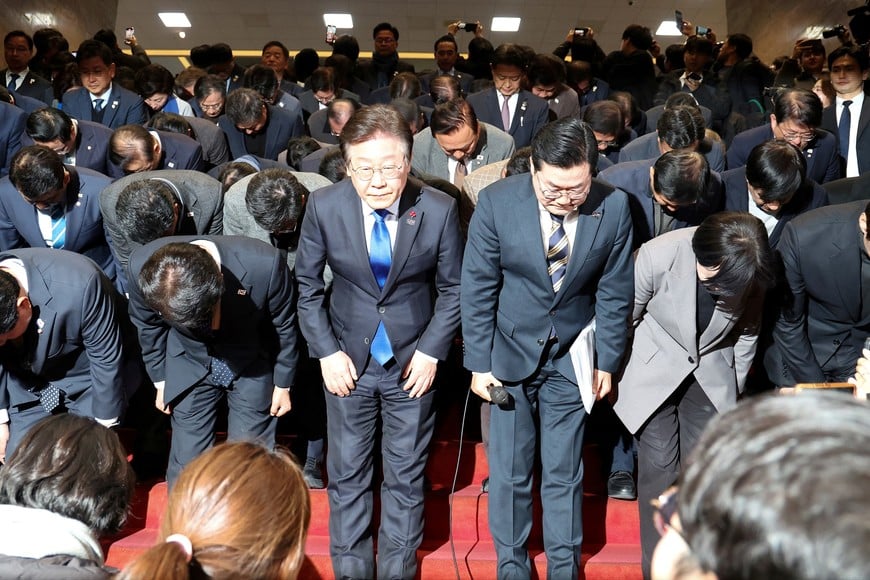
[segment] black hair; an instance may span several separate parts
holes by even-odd
[[[707,55],[712,57],[714,46],[711,40],[704,36],[692,35],[686,41],[684,47],[684,52],[688,52]]]
[[[532,149],[531,157],[533,166],[537,170],[541,170],[541,163],[560,168],[570,168],[588,163],[593,174],[597,167],[598,153],[596,140],[591,127],[577,117],[565,117],[545,125],[534,137],[531,145]]]
[[[757,190],[759,197],[765,202],[781,202],[785,203],[790,200],[806,180],[806,160],[800,150],[792,144],[782,140],[769,140],[758,145],[752,149],[746,163],[746,178],[748,183]]]
[[[645,51],[650,50],[652,47],[653,39],[651,31],[648,27],[636,24],[633,24],[626,27],[623,32],[622,37],[623,40],[629,40],[634,47],[640,50]]]
[[[154,138],[145,127],[135,124],[128,124],[115,129],[110,139],[109,150],[109,161],[113,164],[120,167],[126,174],[128,166],[134,161],[140,160],[147,162],[150,166],[154,161]]]
[[[222,64],[228,63],[234,59],[232,48],[227,43],[218,43],[209,46],[209,59],[211,65]]]
[[[157,130],[180,134],[187,136],[191,138],[195,138],[195,133],[192,127],[185,117],[179,114],[160,111],[152,116],[148,122],[147,127]]]
[[[22,196],[30,202],[34,202],[46,195],[62,188],[64,184],[65,169],[61,157],[51,149],[37,145],[21,148],[13,157],[10,164],[9,179]]]
[[[25,32],[21,30],[13,30],[4,35],[4,45],[13,38],[20,37],[24,37],[28,45],[30,51],[32,52],[34,47],[34,43],[33,38]]]
[[[342,35],[337,37],[333,45],[333,55],[339,54],[345,56],[355,63],[359,57],[360,48],[357,39],[351,35]]]
[[[696,229],[692,239],[692,247],[698,264],[717,272],[703,283],[716,294],[722,296],[739,296],[753,287],[766,288],[772,286],[774,279],[773,255],[769,245],[767,231],[759,219],[745,212],[718,212],[707,217]]]
[[[391,99],[405,97],[403,98],[416,99],[422,92],[421,82],[415,73],[408,72],[403,72],[395,75],[389,84],[389,94]]]
[[[397,98],[390,101],[390,106],[397,110],[400,114],[408,123],[414,132],[418,132],[425,127],[425,119],[419,105],[416,102],[406,98]]]
[[[653,189],[673,204],[681,206],[693,204],[706,197],[711,181],[711,174],[709,165],[704,155],[693,151],[678,151],[674,150],[665,153],[658,158],[654,164]]]
[[[706,126],[702,115],[697,107],[685,106],[678,106],[665,109],[657,122],[657,129],[658,139],[664,142],[672,149],[684,149],[700,142],[705,138]]]
[[[45,107],[32,112],[28,117],[25,129],[26,133],[34,142],[41,143],[47,143],[58,139],[64,142],[71,140],[73,126],[72,119],[64,112],[58,109],[51,107]]]
[[[433,51],[437,52],[439,44],[444,43],[451,43],[453,46],[455,51],[458,52],[459,50],[454,36],[450,34],[445,34],[437,39],[434,43],[433,47]]]
[[[96,57],[100,58],[107,67],[114,63],[114,56],[112,50],[105,44],[96,40],[84,40],[79,46],[76,52],[76,63],[79,64],[88,59]]]
[[[525,72],[528,67],[529,62],[527,58],[527,52],[518,45],[510,43],[506,43],[498,46],[492,54],[491,65],[494,68],[500,65],[515,67]]]
[[[347,165],[342,153],[341,149],[337,148],[331,150],[324,155],[321,160],[318,169],[318,173],[333,183],[337,183],[347,177]],[[342,136],[345,134],[343,130]]]
[[[234,89],[227,97],[225,105],[225,114],[234,125],[248,125],[256,122],[261,118],[265,104],[263,97],[256,90],[245,88]]]
[[[451,75],[437,75],[430,81],[429,90],[429,94],[432,99],[434,106],[452,99],[463,96],[461,86],[459,80],[455,77]]]
[[[520,174],[530,173],[532,150],[531,146],[527,146],[516,150],[509,160],[505,167],[505,177]]]
[[[852,45],[845,45],[837,48],[828,55],[828,63],[829,69],[833,67],[833,63],[838,59],[844,57],[850,57],[856,60],[860,68],[861,72],[867,71],[870,66],[870,58],[864,48]]]
[[[747,58],[753,53],[753,41],[748,35],[741,33],[736,33],[728,36],[726,42],[728,44],[734,48],[738,58],[742,60]]]
[[[0,334],[5,334],[12,330],[18,322],[19,317],[18,312],[18,300],[20,292],[20,286],[16,278],[6,270],[0,270]]]
[[[273,40],[266,43],[263,47],[261,53],[264,53],[268,48],[276,47],[280,49],[284,57],[289,60],[290,57],[288,48],[282,43],[276,40]]]
[[[554,55],[553,54],[538,54],[533,57],[527,73],[529,84],[533,86],[538,85],[544,86],[561,85],[565,82],[566,76],[565,62]]]
[[[312,92],[326,92],[328,91],[337,92],[338,88],[335,71],[330,67],[318,67],[313,71],[309,77],[309,87]]]
[[[94,34],[93,39],[94,40],[101,42],[113,50],[118,48],[118,44],[117,37],[115,33],[112,29],[107,28],[103,28],[98,31]]]
[[[248,163],[240,161],[234,161],[226,164],[221,170],[218,179],[221,184],[221,192],[224,193],[233,185],[242,179],[250,175],[257,173],[258,169]]]
[[[299,81],[305,81],[319,65],[319,57],[316,51],[310,48],[305,48],[296,53],[293,59],[293,64],[294,71]]]
[[[206,44],[201,44],[191,48],[189,52],[190,61],[193,66],[205,70],[209,68],[212,64],[210,50],[210,45]]]
[[[280,168],[270,168],[257,173],[248,183],[245,198],[246,208],[257,224],[267,232],[276,233],[284,231],[292,225],[298,227],[309,191],[289,170]]]
[[[298,171],[299,167],[298,165],[301,160],[310,154],[322,148],[320,143],[311,137],[307,136],[291,137],[287,145],[287,164],[292,168]]]
[[[583,111],[582,120],[588,124],[592,130],[605,135],[611,135],[618,136],[624,130],[624,122],[622,110],[618,103],[608,100],[600,100],[589,104]]]
[[[778,123],[788,119],[812,129],[819,127],[822,122],[822,104],[820,98],[812,91],[799,88],[787,88],[777,92],[773,100],[773,113]]]
[[[139,274],[138,279],[144,301],[152,309],[156,311],[167,321],[197,335],[210,333],[214,309],[218,304],[224,288],[223,279],[219,267],[211,255],[203,248],[191,243],[169,243],[157,249],[144,264]]]
[[[459,130],[464,126],[468,126],[473,132],[477,133],[479,125],[477,117],[471,105],[464,99],[460,98],[456,98],[436,106],[431,115],[430,120],[430,127],[432,135],[446,135],[454,133]]]
[[[382,22],[373,27],[372,38],[374,39],[380,31],[389,31],[393,35],[395,40],[398,41],[399,39],[399,33],[398,29],[394,26],[387,22]]]
[[[260,94],[266,102],[272,103],[279,85],[277,75],[273,69],[261,64],[256,64],[246,69],[243,79],[243,86],[254,90]]]
[[[198,79],[194,86],[194,96],[200,102],[213,93],[219,93],[222,97],[226,97],[226,82],[216,75],[209,74]]]
[[[82,522],[98,536],[118,532],[127,519],[129,504],[134,493],[135,475],[127,460],[127,455],[116,434],[92,419],[68,413],[47,417],[33,427],[25,436],[0,471],[0,503],[45,510]]]
[[[179,202],[170,186],[158,179],[148,179],[130,183],[122,189],[118,197],[115,208],[117,221],[121,231],[124,231],[131,240],[139,244],[146,244],[156,239],[173,234],[171,230],[176,216],[176,206]]]
[[[136,90],[144,100],[156,94],[166,94],[172,97],[175,83],[171,71],[160,65],[153,64],[140,68],[135,74],[135,80]]]
[[[691,92],[679,91],[670,95],[666,100],[664,104],[664,109],[671,109],[678,106],[687,106],[700,109],[700,105],[695,97]]]

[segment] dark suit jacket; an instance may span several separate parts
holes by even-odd
[[[185,135],[163,131],[156,131],[161,142],[162,154],[158,169],[167,169],[205,171],[205,166],[201,145],[195,140]],[[118,179],[126,175],[122,167],[113,163],[109,159],[108,166],[108,175],[113,179]]]
[[[229,150],[226,135],[217,125],[209,120],[196,117],[186,117],[185,119],[190,125],[194,133],[195,140],[201,144],[205,168],[208,169],[229,161]]]
[[[867,288],[862,289],[861,274],[862,235],[858,227],[858,219],[869,201],[865,200],[816,209],[791,220],[785,227],[777,249],[783,263],[788,290],[774,330],[775,345],[768,350],[764,366],[775,384],[784,385],[805,382],[841,381],[854,373],[855,362],[860,357],[863,344],[868,335],[868,320],[862,320],[862,290],[866,300]]]
[[[664,111],[664,105],[659,105],[652,107],[646,111],[646,130],[644,134],[656,132],[657,128],[657,123]],[[713,118],[712,112],[707,106],[700,105],[699,107],[705,122],[706,128],[712,128]]]
[[[28,347],[26,357],[8,344],[0,350],[0,408],[32,403],[40,398],[28,389],[40,390],[50,381],[70,398],[89,390],[93,393],[93,412],[95,417],[105,419],[121,416],[126,404],[126,392],[132,392],[139,382],[130,383],[130,366],[138,354],[133,334],[126,325],[127,314],[120,297],[112,287],[111,283],[92,261],[72,252],[48,249],[43,246],[39,248],[21,248],[0,253],[0,260],[16,258],[22,261],[27,275],[28,295],[33,306],[33,318],[25,336]],[[29,369],[22,363],[29,361]]]
[[[539,218],[539,206],[529,173],[503,179],[482,190],[470,224],[462,276],[462,322],[466,368],[474,372],[492,372],[497,379],[513,382],[522,381],[537,371],[552,328],[560,339],[554,361],[565,377],[577,381],[566,351],[583,328],[595,317],[597,326],[596,336],[597,368],[614,374],[619,368],[626,342],[628,320],[633,294],[632,225],[626,194],[594,179],[588,199],[580,206],[575,240],[560,291],[555,294],[548,271]]]
[[[647,159],[657,159],[661,154],[658,144],[658,133],[652,132],[641,136],[631,141],[622,148],[619,155],[619,162]],[[710,169],[718,172],[725,171],[725,150],[721,142],[705,140],[704,147],[699,147],[699,151],[702,151],[707,159]]]
[[[189,170],[157,170],[128,175],[106,186],[100,194],[100,209],[106,229],[111,237],[116,258],[121,268],[126,268],[131,252],[142,245],[130,239],[127,233],[120,228],[116,214],[116,207],[119,194],[130,184],[154,178],[161,178],[173,184],[182,206],[175,235],[219,235],[223,233],[223,202],[220,182],[201,172]]]
[[[379,83],[377,68],[371,59],[360,59],[357,63],[355,75],[367,85],[372,90],[388,85],[394,76],[399,73],[406,72],[415,73],[414,65],[399,58],[396,62],[395,69],[389,72],[385,83]],[[358,93],[362,96],[365,97],[362,93]]]
[[[454,76],[459,82],[461,91],[466,95],[471,94],[471,88],[474,77],[470,74],[456,71]],[[434,71],[419,75],[422,91],[424,94],[429,92],[430,88],[430,83],[433,78],[440,75],[440,71]]]
[[[514,137],[515,145],[517,149],[530,145],[533,138],[537,133],[548,121],[549,106],[546,101],[525,90],[521,90],[518,95],[517,107],[511,123],[509,134]],[[501,109],[495,87],[469,96],[467,100],[474,110],[479,120],[502,129]]]
[[[314,95],[313,91],[308,89],[298,95],[298,99],[306,117],[320,110],[319,103]],[[361,98],[357,94],[343,89],[339,89],[336,94],[336,98],[346,98],[361,103]]]
[[[824,189],[813,180],[807,179],[804,185],[798,190],[790,201],[781,208],[776,226],[769,236],[770,245],[774,248],[778,245],[784,227],[792,219],[810,210],[828,205],[828,198]],[[746,179],[746,173],[745,166],[727,171],[722,174],[725,185],[725,211],[734,211],[749,212],[749,196]]]
[[[659,78],[657,91],[654,101],[654,105],[664,105],[665,101],[673,94],[679,92],[689,92],[694,96],[698,104],[708,109],[711,113],[711,118],[718,121],[722,121],[730,114],[731,104],[727,94],[720,87],[715,74],[705,73],[701,84],[697,90],[692,92],[682,86],[680,78],[686,69],[677,69]]]
[[[870,173],[852,178],[844,178],[833,181],[827,182],[823,186],[826,191],[831,204],[841,204],[860,200],[868,197],[870,190]]]
[[[332,135],[331,129],[328,123],[327,109],[323,109],[313,113],[309,118],[307,124],[310,136],[319,142],[338,146],[339,142],[338,136]]]
[[[116,277],[116,262],[111,250],[110,242],[100,212],[100,193],[111,181],[105,176],[88,169],[65,166],[71,175],[64,199],[66,220],[66,235],[64,249],[84,255],[91,259],[114,281]],[[36,207],[25,201],[6,176],[0,182],[0,250],[5,251],[20,248],[46,248],[46,242],[39,227]]]
[[[859,174],[870,172],[870,129],[870,97],[865,93],[863,104],[860,114],[857,135],[857,147],[856,151],[858,162]],[[836,117],[836,105],[833,104],[823,110],[822,119],[822,128],[834,135],[838,142],[837,150],[839,153],[839,132]],[[842,168],[843,168],[842,175],[846,176],[845,169],[846,160],[841,158]],[[850,111],[853,116],[855,111]]]
[[[269,118],[265,129],[266,133],[266,149],[264,157],[269,159],[276,160],[279,153],[285,149],[290,138],[302,136],[299,112],[295,115],[281,108],[271,105],[267,105]],[[236,128],[235,124],[225,115],[222,115],[217,125],[226,133],[232,159],[248,154],[245,143],[245,133]]]
[[[294,288],[290,271],[280,252],[269,245],[254,239],[232,236],[173,236],[156,240],[133,251],[128,266],[130,316],[138,330],[143,356],[148,374],[153,382],[166,381],[164,400],[169,402],[179,397],[190,387],[208,375],[212,356],[222,357],[237,377],[233,386],[253,408],[268,410],[274,387],[290,387],[293,383],[297,359],[297,333]],[[181,328],[169,324],[145,303],[137,283],[138,275],[148,258],[158,249],[170,243],[187,243],[200,239],[211,241],[218,247],[225,289],[221,297],[221,316],[220,329],[208,345]]]
[[[624,162],[614,165],[599,173],[600,179],[627,193],[634,229],[633,247],[637,248],[654,237],[654,207],[656,203],[652,196],[650,182],[650,168],[654,166],[656,159]],[[699,225],[708,215],[723,210],[725,201],[725,191],[722,178],[718,172],[711,172],[711,180],[710,187],[704,199],[693,205],[679,208],[672,214],[675,219],[673,230]]]
[[[221,164],[211,169],[207,173],[207,175],[215,179],[219,179],[222,172],[228,164],[237,161],[247,162],[250,164],[255,164],[255,170],[260,171],[267,169],[279,167],[287,168],[286,164],[274,160],[261,158],[253,155],[246,155],[241,159],[237,158]]]
[[[13,155],[21,148],[21,139],[24,132],[27,116],[26,112],[15,106],[4,102],[0,102],[0,176],[7,176]]]
[[[802,151],[807,163],[807,177],[818,183],[823,183],[840,178],[840,162],[837,139],[834,135],[824,130],[818,130],[816,138]],[[754,147],[774,138],[773,130],[768,123],[742,132],[735,136],[727,152],[726,162],[729,169],[734,169],[745,166],[750,153]]]
[[[441,193],[410,177],[399,202],[398,226],[390,271],[383,290],[379,288],[369,263],[361,202],[350,180],[345,180],[312,193],[306,208],[296,258],[295,270],[299,286],[299,309],[300,325],[313,357],[321,358],[342,351],[350,357],[358,372],[362,373],[369,358],[370,343],[380,322],[384,323],[398,365],[403,369],[416,350],[441,360],[445,359],[459,323],[459,290],[462,250],[456,201]],[[331,299],[325,300],[323,274],[327,261],[334,275]]]
[[[11,91],[10,94],[14,100],[14,104],[28,114],[29,114],[39,109],[47,107],[43,101],[36,98],[21,94],[15,91]]]
[[[604,100],[608,98],[610,91],[610,87],[604,80],[597,78],[592,78],[591,85],[587,92],[580,94],[578,93],[581,108],[600,100]]]
[[[147,116],[144,103],[138,95],[125,89],[118,84],[112,83],[111,96],[110,102],[104,104],[102,124],[114,129],[127,124],[146,124]],[[93,109],[88,91],[84,88],[80,87],[65,93],[62,100],[64,112],[75,119],[93,121]]]
[[[54,98],[54,94],[52,84],[47,80],[41,76],[29,71],[20,85],[15,91],[12,91],[13,95],[22,95],[36,99],[46,105],[51,105]],[[0,69],[0,78],[4,78],[9,68]]]
[[[108,147],[113,131],[104,125],[87,121],[76,120],[77,126],[77,134],[75,156],[75,167],[86,168],[108,175]],[[36,144],[25,132],[21,141],[22,147]]]

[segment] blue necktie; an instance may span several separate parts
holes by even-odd
[[[391,255],[392,251],[389,233],[384,218],[391,213],[387,210],[382,209],[373,211],[373,216],[375,220],[371,233],[370,248],[370,265],[380,288],[383,288],[387,279],[391,264]],[[382,321],[380,322],[371,344],[370,353],[375,360],[383,366],[394,356],[387,333]]]
[[[235,378],[235,375],[225,360],[219,357],[213,357],[211,361],[211,380],[218,386],[226,388],[230,386]]]
[[[50,215],[51,216],[52,232],[51,247],[55,249],[63,249],[65,242],[65,237],[66,223],[63,205],[57,205],[52,211]]]
[[[95,99],[94,102],[94,111],[98,113],[102,111],[104,99]]]
[[[7,86],[7,89],[14,91],[16,90],[17,82],[20,77],[20,75],[14,73],[10,75],[10,80]]]
[[[844,159],[848,159],[849,139],[850,135],[851,117],[851,113],[849,108],[852,103],[851,99],[843,102],[843,106],[839,122],[838,128],[840,144],[840,151],[841,155]]]

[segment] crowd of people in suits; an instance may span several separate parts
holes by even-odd
[[[870,171],[870,102],[863,97],[870,64],[866,50],[847,41],[827,54],[821,41],[801,40],[775,71],[753,56],[751,38],[736,32],[720,43],[685,23],[686,42],[664,52],[642,24],[626,27],[619,50],[605,54],[590,32],[574,34],[547,55],[513,43],[492,47],[478,22],[465,57],[460,56],[456,23],[432,45],[436,69],[419,74],[398,53],[399,30],[383,22],[372,29],[373,57],[361,60],[358,40],[340,35],[323,63],[312,48],[291,54],[279,40],[264,45],[261,62],[243,69],[226,43],[193,47],[190,67],[175,75],[151,61],[133,36],[126,55],[112,32],[103,29],[72,53],[58,30],[6,33],[0,120],[0,459],[16,457],[44,418],[66,411],[109,427],[131,423],[140,433],[140,462],[167,420],[171,428],[166,479],[181,503],[214,443],[219,408],[226,401],[228,438],[274,444],[279,419],[293,410],[304,446],[301,476],[312,489],[329,486],[331,555],[336,578],[414,578],[423,534],[424,470],[436,419],[436,390],[460,379],[481,399],[481,428],[491,471],[486,481],[499,578],[527,577],[536,461],[539,465],[549,577],[578,577],[582,539],[583,441],[595,438],[604,452],[609,496],[639,502],[644,576],[660,577],[652,555],[664,530],[656,501],[678,478],[709,422],[751,395],[799,383],[842,382],[853,375],[870,330]],[[201,538],[196,518],[186,526],[165,518],[163,538],[173,545],[154,550],[124,577],[154,577],[170,557],[189,565]],[[376,541],[371,522],[375,455],[382,455],[381,518]],[[305,530],[281,557],[282,575],[298,572]],[[102,555],[87,546],[80,554],[101,564]]]

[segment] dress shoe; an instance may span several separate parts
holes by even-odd
[[[481,492],[484,493],[488,493],[489,489],[489,477],[487,477],[483,479],[481,486]]]
[[[303,476],[306,483],[310,489],[324,489],[325,485],[322,474],[322,471],[320,462],[313,458],[308,458],[303,469]]]
[[[618,471],[611,474],[608,479],[607,486],[607,491],[610,498],[626,500],[635,500],[637,497],[636,485],[631,474],[626,471]]]

